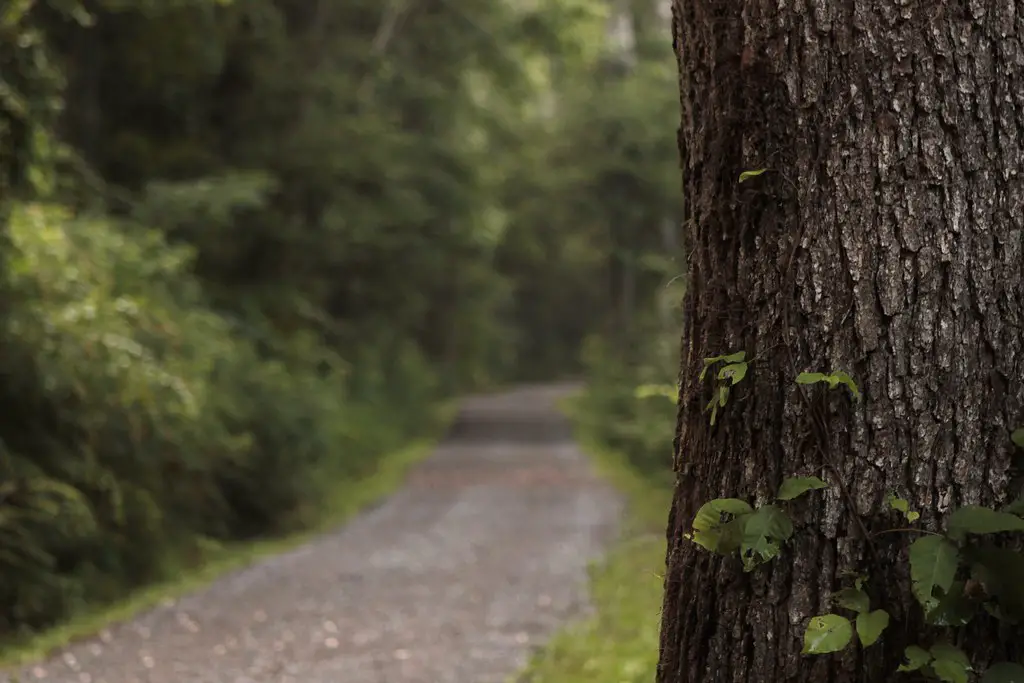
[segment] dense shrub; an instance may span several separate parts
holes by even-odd
[[[583,353],[583,362],[586,369],[587,389],[580,398],[580,418],[587,433],[603,445],[623,455],[641,474],[658,479],[670,479],[675,410],[674,397],[676,383],[677,341],[674,336],[658,332],[654,325],[640,326],[627,342],[617,346],[602,337],[593,337],[588,340]]]
[[[41,204],[15,205],[9,222],[10,250],[5,266],[10,298],[0,352],[0,409],[5,417],[0,426],[0,634],[47,625],[88,603],[124,595],[125,588],[158,578],[168,567],[198,550],[204,538],[237,539],[287,530],[308,522],[326,491],[324,482],[368,473],[379,455],[423,425],[426,404],[433,398],[430,375],[413,348],[394,346],[392,359],[370,358],[364,367],[350,368],[309,335],[257,345],[253,324],[234,324],[210,309],[189,271],[191,253],[169,245],[160,233],[137,225],[72,215],[62,208]]]

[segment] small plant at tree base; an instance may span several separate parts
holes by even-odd
[[[733,354],[705,358],[703,369],[699,376],[699,381],[703,383],[709,369],[714,365],[720,363],[726,363],[718,371],[715,377],[717,382],[715,392],[711,400],[705,408],[705,412],[711,411],[710,423],[713,427],[716,422],[718,410],[724,407],[728,400],[731,387],[739,383],[746,375],[748,368],[745,351],[741,351]]]
[[[908,549],[912,593],[924,613],[925,623],[937,627],[962,627],[983,613],[1012,626],[1024,621],[1024,551],[994,543],[992,536],[1009,532],[1024,532],[1024,498],[999,510],[975,505],[960,507],[948,517],[944,534],[917,528],[893,528],[879,533],[918,534]],[[824,480],[811,476],[784,479],[773,502],[756,507],[737,497],[710,500],[698,510],[687,538],[711,552],[726,556],[738,553],[746,573],[775,558],[794,534],[794,525],[784,506],[809,492],[829,486]],[[855,576],[853,584],[833,594],[835,605],[853,613],[853,618],[834,613],[811,616],[805,631],[802,653],[816,655],[834,653],[846,648],[856,639],[864,648],[877,644],[891,622],[888,610],[873,607],[864,586],[866,576]],[[973,668],[966,652],[942,639],[928,646],[914,645],[906,647],[901,672],[919,671],[946,683],[968,683]],[[717,410],[726,404],[729,387],[741,380],[747,372],[744,353],[705,358],[701,381],[714,363],[727,363],[718,373],[718,390],[709,406],[713,426]],[[861,399],[859,389],[847,372],[801,373],[796,380],[799,384],[827,383],[831,389],[844,384],[855,400]],[[980,679],[981,683],[1024,683],[1024,665],[1003,661],[988,667]],[[887,504],[912,524],[921,518],[906,499],[890,494]],[[1011,432],[1012,442],[1024,450],[1024,427]]]

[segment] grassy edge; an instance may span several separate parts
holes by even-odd
[[[104,629],[129,620],[151,608],[206,587],[228,573],[246,568],[264,559],[295,549],[321,534],[339,526],[363,510],[392,493],[401,486],[409,469],[431,453],[457,414],[459,402],[453,399],[437,407],[437,418],[429,434],[392,453],[383,456],[376,472],[365,479],[340,483],[333,498],[339,504],[326,507],[318,523],[302,531],[285,537],[226,545],[212,552],[202,565],[175,579],[157,583],[134,591],[120,601],[80,613],[66,622],[22,640],[4,644],[0,654],[0,670],[31,664],[45,659],[55,651],[76,641],[92,637]]]
[[[665,546],[665,530],[672,493],[669,487],[654,484],[635,470],[623,455],[603,447],[587,434],[577,394],[563,401],[559,408],[573,421],[576,439],[599,473],[627,498],[626,516],[620,536],[603,560],[592,567],[590,580],[591,598],[596,613],[589,618],[566,627],[537,652],[526,667],[512,679],[520,683],[637,683],[653,680],[657,659]]]

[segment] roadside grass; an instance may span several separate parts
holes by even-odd
[[[525,670],[515,678],[520,683],[647,683],[654,680],[657,662],[666,542],[664,533],[671,501],[671,490],[663,483],[653,483],[635,470],[622,455],[607,450],[592,441],[580,427],[575,400],[569,399],[562,406],[577,426],[577,440],[603,475],[627,497],[627,514],[620,539],[605,559],[591,570],[591,599],[596,612],[591,618],[566,628],[537,653]]]
[[[45,659],[53,652],[73,642],[93,636],[105,629],[128,620],[147,610],[203,588],[228,573],[246,568],[264,559],[295,549],[319,535],[337,528],[364,509],[385,498],[400,487],[408,470],[431,453],[457,414],[459,401],[450,401],[438,406],[436,420],[428,435],[391,454],[381,457],[377,471],[369,477],[358,480],[338,481],[316,523],[300,532],[285,537],[233,544],[210,544],[199,566],[180,568],[175,579],[157,583],[133,592],[120,601],[82,612],[63,624],[24,638],[0,643],[0,670],[22,666]]]

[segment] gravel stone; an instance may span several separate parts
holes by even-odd
[[[573,387],[547,384],[467,399],[449,435],[432,456],[412,471],[402,490],[341,528],[294,550],[219,579],[204,590],[166,604],[53,654],[46,662],[20,670],[21,680],[73,683],[502,683],[527,663],[530,654],[565,623],[586,613],[587,564],[598,557],[616,532],[623,505],[619,495],[598,478],[572,440],[571,429],[554,404]]]

